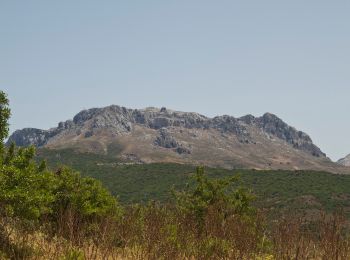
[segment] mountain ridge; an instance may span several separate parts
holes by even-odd
[[[161,109],[150,107],[143,109],[129,109],[115,105],[106,107],[86,109],[81,111],[73,117],[73,120],[68,120],[64,122],[60,122],[57,127],[46,130],[31,128],[25,128],[14,132],[10,137],[8,141],[9,143],[13,141],[20,146],[32,145],[39,146],[45,145],[48,139],[54,136],[64,129],[68,129],[82,125],[87,121],[95,116],[97,117],[90,129],[106,128],[111,127],[120,132],[131,130],[131,123],[144,124],[151,128],[156,129],[171,126],[182,126],[188,128],[214,128],[226,132],[232,132],[249,141],[249,136],[240,122],[248,124],[255,123],[268,132],[292,144],[297,148],[303,149],[312,153],[316,156],[327,156],[317,146],[313,144],[311,138],[305,133],[301,131],[297,131],[294,127],[289,126],[274,114],[270,113],[266,113],[261,117],[255,117],[252,115],[248,115],[237,118],[228,115],[216,116],[212,118],[193,112],[185,112],[170,110],[170,111],[163,107]],[[121,117],[115,117],[116,121],[111,120],[110,113],[105,110],[111,110],[122,115]],[[170,119],[175,117],[175,121]],[[156,112],[159,111],[159,116]],[[183,118],[183,121],[178,120]]]
[[[93,108],[81,111],[74,116],[72,120],[61,122],[55,127],[48,130],[29,128],[15,131],[8,139],[8,143],[13,142],[20,146],[34,145],[38,147],[46,147],[54,149],[71,148],[86,152],[106,153],[112,144],[116,146],[119,153],[115,155],[119,158],[127,158],[141,162],[170,162],[204,164],[228,168],[241,166],[261,169],[272,168],[301,169],[318,169],[333,170],[334,165],[322,150],[315,145],[309,135],[290,126],[274,114],[267,113],[259,117],[248,115],[236,118],[228,115],[209,117],[193,112],[185,112],[161,108],[150,107],[143,109],[131,109],[115,105],[101,108]]]

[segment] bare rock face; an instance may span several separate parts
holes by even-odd
[[[94,108],[88,110],[84,110],[77,114],[73,119],[73,121],[76,127],[86,127],[90,128],[90,130],[94,129],[113,128],[119,133],[127,132],[131,130],[132,126],[130,120],[131,116],[130,115],[130,111],[125,108],[117,106],[110,106],[103,109]]]
[[[245,143],[253,143],[253,140],[250,135],[247,129],[247,128],[240,120],[233,117],[231,116],[225,115],[223,116],[217,116],[210,120],[210,124],[209,127],[212,128],[217,129],[223,133],[231,133],[235,134],[238,138],[240,142]]]
[[[155,145],[165,148],[172,148],[174,152],[176,152],[179,154],[191,154],[191,150],[185,146],[185,145],[179,142],[171,135],[167,129],[168,128],[162,128],[159,130],[159,134],[156,139],[154,143],[155,143]]]
[[[339,160],[337,163],[341,165],[349,167],[350,165],[350,153],[349,155]]]
[[[260,117],[256,117],[249,115],[238,118],[226,115],[209,118],[198,113],[174,111],[164,107],[160,109],[156,108],[132,109],[114,105],[102,108],[94,108],[81,111],[71,120],[59,123],[57,127],[47,130],[28,128],[14,132],[9,138],[8,143],[14,142],[20,146],[34,145],[40,147],[56,140],[58,136],[63,137],[74,132],[76,136],[82,135],[85,138],[91,138],[97,131],[108,129],[116,135],[124,135],[132,132],[137,125],[150,129],[157,130],[159,134],[154,142],[156,146],[173,149],[180,154],[191,154],[191,149],[171,135],[167,129],[171,128],[182,129],[196,129],[199,131],[216,130],[219,135],[226,135],[233,136],[243,145],[256,144],[256,132],[264,134],[284,142],[293,149],[305,152],[315,157],[325,158],[326,156],[312,141],[310,137],[305,133],[297,130],[289,125],[273,114],[267,113]]]
[[[34,145],[39,147],[45,145],[50,137],[50,132],[48,131],[38,129],[34,128],[26,128],[24,129],[15,131],[10,137],[8,141],[8,145],[9,144],[13,142],[17,145],[20,146],[27,146]]]
[[[267,113],[261,117],[256,120],[258,126],[266,132],[283,140],[292,145],[294,148],[305,151],[317,157],[324,157],[327,155],[321,151],[318,147],[314,145],[310,137],[305,133],[301,131],[298,131],[294,128],[288,125],[275,115]]]
[[[180,146],[173,136],[168,132],[166,128],[161,128],[159,131],[159,137],[158,135],[155,141],[155,144],[161,147],[168,148],[176,148]]]

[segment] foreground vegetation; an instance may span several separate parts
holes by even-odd
[[[350,242],[346,222],[342,215],[324,216],[316,221],[307,221],[300,217],[283,218],[269,227],[263,214],[250,205],[253,197],[247,190],[234,188],[236,177],[221,179],[209,179],[199,167],[194,175],[194,185],[181,191],[173,191],[175,201],[173,205],[150,202],[144,205],[134,204],[122,208],[116,203],[115,199],[94,180],[80,177],[69,169],[65,168],[55,172],[44,172],[42,165],[37,166],[31,161],[22,170],[25,175],[10,183],[2,180],[3,187],[8,187],[0,196],[2,207],[0,222],[0,245],[1,257],[5,259],[222,259],[348,259],[350,255]],[[19,169],[16,165],[3,164],[1,175],[5,180],[7,174],[12,174],[8,168]],[[24,150],[19,150],[14,158],[18,157]],[[28,169],[34,170],[33,175],[29,174]]]
[[[96,179],[89,177],[84,177],[70,168],[61,166],[48,168],[45,161],[36,161],[34,147],[19,148],[14,145],[6,148],[3,143],[8,134],[8,120],[10,113],[5,93],[0,92],[0,259],[7,259],[350,259],[350,242],[347,221],[339,211],[331,215],[323,214],[314,220],[298,215],[289,215],[274,222],[267,222],[265,212],[256,208],[253,203],[255,195],[243,187],[237,176],[229,171],[210,169],[207,176],[202,167],[193,168],[189,166],[169,165],[152,165],[153,169],[152,173],[143,176],[136,171],[129,169],[148,169],[146,165],[134,166],[121,166],[125,174],[123,179],[134,183],[135,190],[131,192],[130,197],[143,203],[139,204],[129,203],[119,204],[116,198]],[[164,177],[163,167],[169,170],[162,187],[151,187],[152,177]],[[104,182],[112,187],[119,187],[127,193],[126,182],[115,183],[106,175],[102,175]],[[150,195],[138,197],[136,189],[142,187],[142,181]],[[107,161],[98,161],[97,167],[116,168]],[[257,187],[263,183],[254,175],[250,176]],[[158,198],[162,202],[150,201],[149,198]],[[121,191],[125,202],[128,195]],[[321,179],[330,177],[320,173]],[[91,161],[91,170],[97,169]],[[171,188],[169,184],[180,184]],[[92,175],[88,170],[85,176]],[[294,173],[296,178],[302,174]],[[147,185],[147,178],[151,178]],[[272,193],[274,188],[270,187]]]
[[[341,215],[325,216],[313,222],[297,217],[284,218],[268,227],[263,214],[251,206],[252,194],[243,188],[235,188],[237,176],[221,179],[209,179],[204,173],[203,168],[198,167],[193,177],[194,184],[181,191],[172,191],[176,202],[172,205],[150,202],[144,205],[136,204],[123,207],[119,206],[116,201],[96,180],[81,177],[68,168],[62,168],[52,173],[45,169],[45,164],[36,165],[32,159],[33,148],[20,149],[13,152],[12,146],[3,157],[0,183],[4,189],[0,197],[2,208],[0,220],[0,244],[1,256],[6,259],[194,259],[347,259],[350,255],[350,242],[345,219]]]

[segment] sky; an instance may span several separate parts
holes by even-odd
[[[134,108],[142,108],[151,106],[198,112],[208,116],[227,114],[238,117],[248,114],[259,116],[266,112],[274,113],[291,125],[308,133],[316,144],[332,159],[336,160],[350,153],[350,123],[349,116],[350,84],[350,0],[300,0],[287,1],[253,0],[248,1],[222,0],[170,0],[98,1],[80,0],[40,1],[0,0],[0,89],[8,94],[12,111],[10,131],[27,127],[48,129],[56,126],[58,122],[70,119],[82,109],[105,106],[113,104]]]

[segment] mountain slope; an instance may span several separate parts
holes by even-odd
[[[195,113],[175,111],[164,108],[129,109],[115,105],[102,108],[95,108],[81,111],[71,120],[60,122],[56,128],[45,130],[31,128],[15,131],[8,140],[21,146],[32,145],[54,149],[72,148],[82,152],[90,152],[100,154],[111,154],[118,160],[131,161],[135,163],[168,162],[199,164],[217,167],[234,168],[239,167],[265,169],[310,169],[343,172],[343,167],[331,162],[321,150],[315,145],[307,134],[288,125],[275,115],[267,113],[260,117],[249,115],[239,118],[225,115],[211,118]]]
[[[349,167],[350,165],[350,154],[348,155],[347,156],[343,158],[338,161],[338,164]]]

